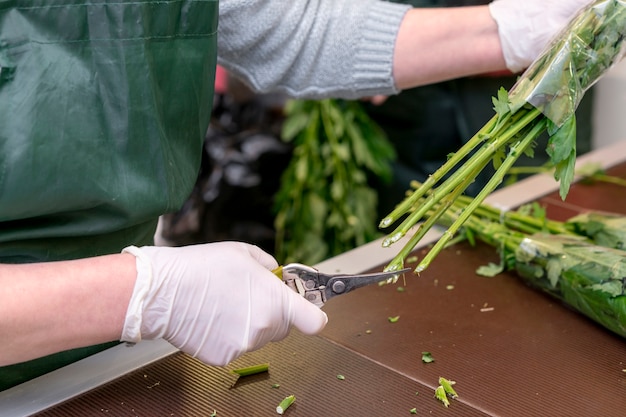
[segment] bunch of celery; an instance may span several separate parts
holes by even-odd
[[[391,176],[391,163],[395,158],[395,151],[385,134],[369,117],[358,101],[328,100],[295,100],[288,103],[285,109],[287,116],[282,128],[282,139],[293,144],[293,156],[281,179],[280,187],[275,197],[276,256],[282,264],[294,261],[313,264],[368,242],[380,236],[377,226],[377,194],[367,181],[373,176],[389,180]]]
[[[555,179],[560,181],[560,195],[564,200],[573,179],[576,154],[575,109],[586,91],[616,62],[623,57],[623,40],[626,35],[626,0],[597,0],[577,15],[567,27],[521,77],[509,93],[502,88],[493,102],[496,115],[457,152],[381,221],[379,226],[385,229],[406,215],[399,226],[384,239],[383,246],[387,247],[401,239],[417,224],[422,222],[401,252],[385,269],[394,270],[401,269],[405,258],[425,234],[454,203],[487,165],[492,162],[496,169],[495,174],[417,266],[416,273],[423,271],[468,219],[485,198],[498,187],[510,168],[523,153],[533,156],[533,143],[547,129],[550,139],[546,150],[555,169]]]
[[[483,204],[469,218],[462,229],[471,242],[475,238],[500,249],[501,264],[482,267],[476,272],[481,275],[493,276],[504,270],[513,270],[528,284],[561,300],[567,305],[621,336],[626,338],[626,251],[621,250],[622,239],[607,239],[607,236],[626,236],[626,218],[621,216],[590,213],[575,217],[565,222],[547,220],[537,205],[532,206],[534,213],[528,213],[528,206],[516,211],[503,212]],[[439,219],[444,225],[455,221],[471,201],[466,199],[456,203],[455,207]]]
[[[518,275],[531,285],[541,289],[558,298],[574,309],[582,313],[608,329],[626,338],[626,252],[593,244],[585,240],[569,236],[557,235],[535,235],[524,238],[520,243],[515,253],[516,269]]]

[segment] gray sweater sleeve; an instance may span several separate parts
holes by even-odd
[[[350,99],[379,94],[391,95],[397,93],[392,74],[393,48],[400,23],[409,6],[374,0],[220,0],[220,7],[218,43],[218,63],[258,92],[283,92],[292,97],[309,98],[337,97]]]

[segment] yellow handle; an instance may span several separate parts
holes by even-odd
[[[283,270],[283,266],[282,265],[272,270],[272,274],[273,272],[278,278],[282,280],[283,278],[283,273],[282,275]]]

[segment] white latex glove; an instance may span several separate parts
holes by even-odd
[[[269,342],[283,339],[293,325],[305,334],[314,334],[322,330],[327,322],[326,314],[289,288],[270,271],[277,267],[276,260],[258,247],[238,242],[223,242],[175,248],[169,247],[129,247],[122,251],[136,255],[137,279],[127,313],[121,340],[135,343],[143,339],[164,338],[176,347],[208,364],[223,366],[248,351],[257,349]]]
[[[577,12],[592,1],[588,0],[496,0],[489,4],[490,13],[498,25],[498,30],[507,67],[510,71],[516,73],[526,68],[537,58],[553,37],[565,27]]]

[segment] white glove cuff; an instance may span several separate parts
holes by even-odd
[[[144,303],[148,295],[153,278],[151,263],[150,259],[138,248],[134,246],[130,246],[123,249],[122,253],[130,253],[136,257],[136,262],[137,276],[134,288],[127,311],[121,338],[121,341],[132,343],[137,343],[141,341],[141,332],[142,318],[144,307]]]
[[[532,51],[528,49],[533,47],[533,30],[525,24],[533,18],[526,16],[523,18],[517,16],[517,10],[512,10],[510,3],[499,1],[492,1],[488,6],[491,16],[497,23],[501,46],[506,65],[509,70],[514,73],[518,73],[527,67],[530,63],[528,56],[532,56]]]

